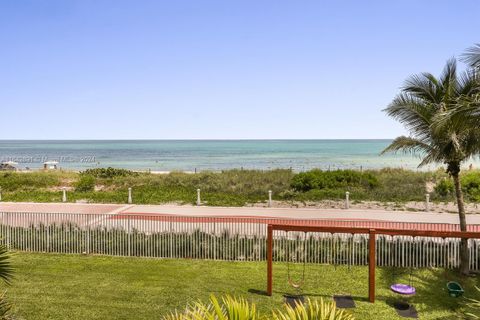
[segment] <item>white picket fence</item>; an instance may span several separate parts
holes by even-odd
[[[266,259],[266,236],[268,223],[324,224],[341,223],[337,221],[270,219],[192,217],[172,216],[116,214],[19,213],[0,213],[0,242],[13,250],[32,252],[46,252],[76,254],[98,254],[102,255],[168,258],[184,258],[241,261],[262,261]],[[368,261],[368,235],[293,232],[275,231],[273,252],[275,261],[301,263],[305,261],[309,263],[344,265],[366,265]],[[387,236],[377,235],[377,265],[420,268],[429,267],[453,268],[458,266],[459,258],[459,239],[424,238],[403,236]],[[470,239],[469,243],[471,270],[480,270],[480,241]],[[436,230],[457,230],[457,225],[430,225]],[[366,222],[350,221],[342,221],[344,225],[364,227]],[[392,223],[386,227],[411,228],[411,224]]]

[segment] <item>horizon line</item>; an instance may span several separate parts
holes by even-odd
[[[396,138],[234,138],[230,139],[214,138],[168,138],[164,139],[150,138],[113,139],[105,138],[86,139],[77,138],[73,139],[0,139],[1,142],[10,141],[312,141],[345,140],[392,140]]]

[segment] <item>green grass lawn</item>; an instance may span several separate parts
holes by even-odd
[[[224,262],[189,260],[166,260],[139,258],[122,258],[91,256],[16,253],[13,259],[16,275],[13,285],[8,289],[9,299],[15,303],[17,315],[26,319],[159,319],[164,314],[184,307],[190,300],[207,300],[210,293],[221,295],[227,293],[246,297],[257,304],[260,310],[265,313],[270,309],[282,307],[282,295],[293,291],[286,282],[286,265],[279,263],[274,263],[274,294],[272,298],[263,295],[266,285],[266,262]],[[349,270],[346,266],[337,267],[321,265],[308,265],[304,293],[314,298],[322,297],[329,299],[334,294],[350,294],[355,297],[357,308],[353,311],[357,319],[399,319],[394,311],[388,304],[395,296],[388,290],[392,280],[391,268],[377,268],[377,301],[374,305],[367,302],[368,283],[367,276],[367,267],[353,267]],[[445,289],[446,279],[456,279],[464,285],[467,296],[474,297],[473,285],[479,285],[479,279],[469,278],[459,278],[452,273],[446,276],[442,269],[415,270],[413,280],[419,294],[411,299],[420,314],[420,319],[454,319],[462,313],[464,299],[449,298]],[[295,266],[295,271],[300,272],[300,266]]]

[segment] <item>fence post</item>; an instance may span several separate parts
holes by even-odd
[[[131,256],[131,235],[130,222],[130,218],[127,214],[127,255],[130,256]]]
[[[369,301],[372,303],[376,302],[375,301],[375,278],[376,256],[376,233],[374,229],[370,229],[369,232],[369,257],[368,261],[369,265]]]
[[[349,194],[351,194],[347,191],[345,194],[345,209],[349,209],[350,205],[349,200]]]
[[[6,237],[5,235],[6,241],[6,245],[8,249],[11,249],[10,237],[10,233],[9,214],[10,213],[7,212],[3,213],[5,215],[6,227]]]
[[[63,191],[62,198],[62,202],[67,202],[66,187],[63,187],[62,190]]]
[[[213,224],[213,240],[214,238],[213,247],[214,252],[213,255],[213,259],[216,260],[217,260],[217,244],[216,227],[217,222],[214,221]]]
[[[270,189],[268,192],[268,199],[269,197],[268,202],[268,207],[272,207],[272,192]]]
[[[132,189],[130,186],[128,189],[128,204],[132,204]]]
[[[200,189],[197,189],[197,198],[196,205],[199,206],[201,205],[201,202]]]
[[[169,225],[170,229],[169,236],[169,249],[170,247],[168,258],[172,258],[174,257],[173,252],[173,236],[174,238],[173,229],[173,221],[170,221]]]
[[[90,226],[87,226],[86,241],[86,254],[90,254]]]
[[[50,252],[50,234],[49,230],[50,228],[48,224],[47,224],[44,230],[46,230],[46,252]]]
[[[425,200],[426,201],[425,204],[425,208],[426,212],[430,211],[430,194],[428,193],[426,193],[425,196],[426,197]]]

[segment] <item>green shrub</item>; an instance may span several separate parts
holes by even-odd
[[[374,175],[368,172],[363,172],[352,170],[323,171],[318,169],[317,169],[297,174],[292,180],[291,186],[294,190],[303,192],[315,189],[332,189],[342,187],[348,187],[361,186],[367,188],[373,188],[378,186],[378,180]]]
[[[435,193],[443,197],[446,197],[452,195],[454,192],[454,185],[451,179],[449,178],[445,178],[439,182],[434,188]]]
[[[461,174],[461,180],[462,190],[466,199],[470,201],[480,201],[480,171],[469,171]],[[449,199],[454,195],[455,191],[453,182],[451,178],[446,177],[437,184],[434,189],[435,193],[441,197]]]
[[[80,179],[76,182],[75,187],[75,191],[80,192],[89,192],[94,191],[95,183],[96,181],[94,176],[86,174],[81,174]]]
[[[139,174],[136,172],[124,169],[120,169],[109,167],[107,168],[100,168],[88,169],[81,173],[82,174],[90,175],[94,177],[99,178],[109,179],[117,177],[136,176]]]
[[[478,171],[469,171],[462,175],[461,179],[462,189],[468,198],[468,200],[475,201],[480,201],[480,172]]]

